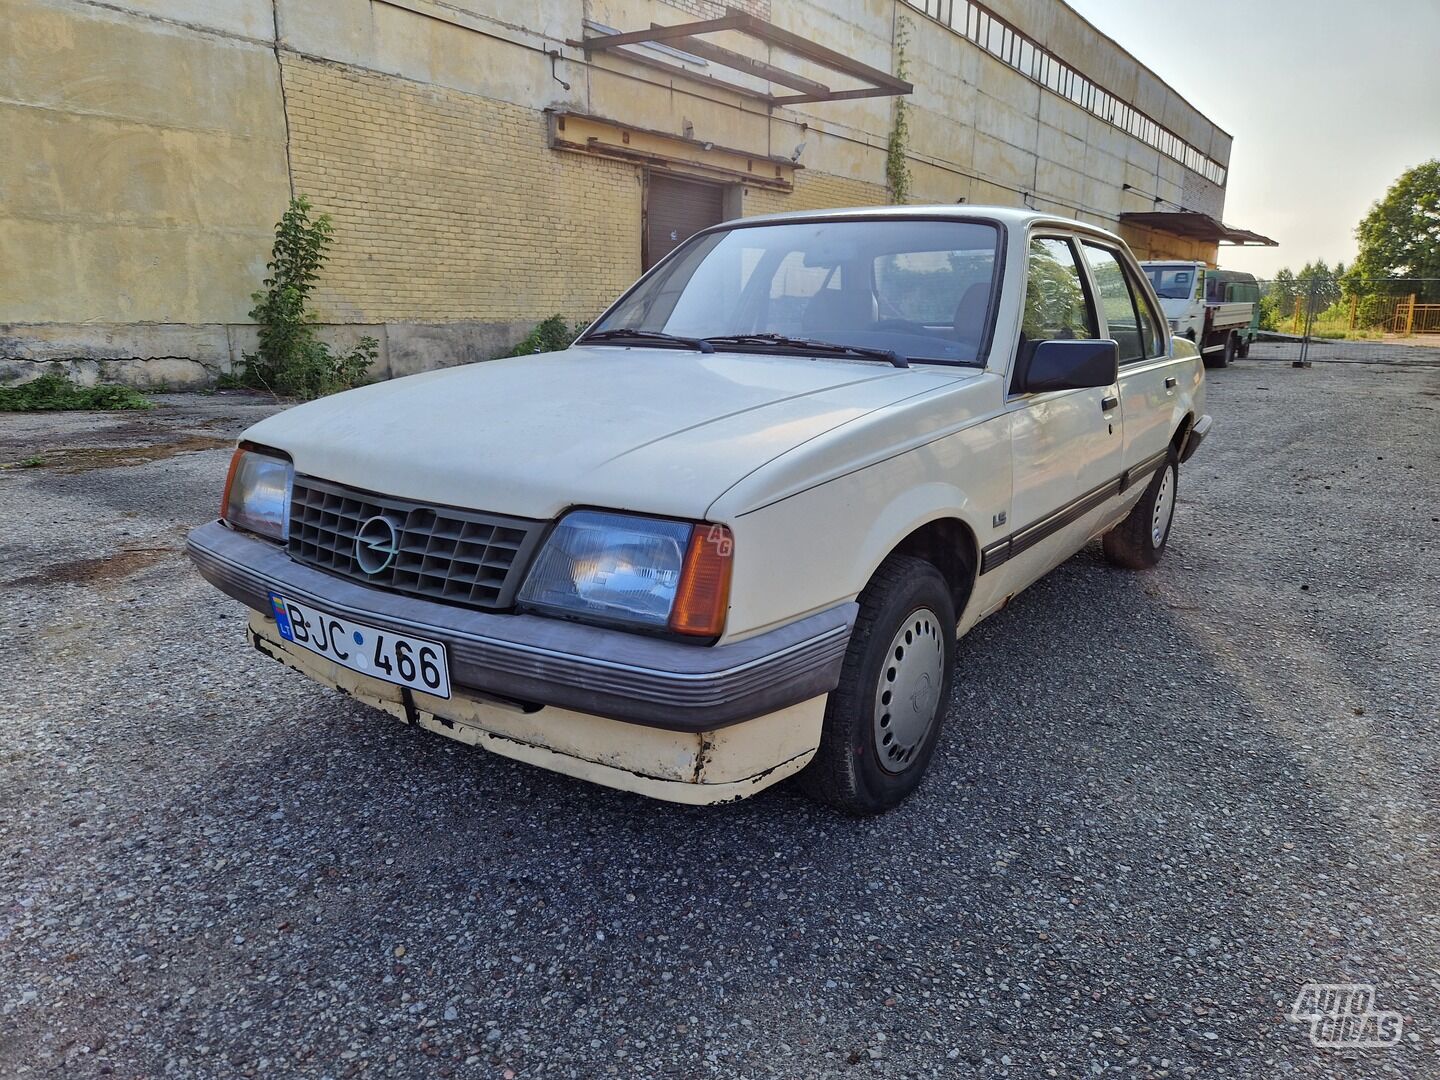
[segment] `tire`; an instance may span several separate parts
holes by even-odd
[[[1241,338],[1237,346],[1235,353],[1236,358],[1240,359],[1244,359],[1248,358],[1249,350],[1251,342],[1249,338]]]
[[[948,584],[932,563],[910,555],[892,555],[882,564],[859,597],[860,607],[837,688],[828,697],[819,750],[799,779],[802,789],[812,798],[854,816],[871,816],[894,808],[917,788],[928,768],[943,725],[954,668],[956,616]]]
[[[1236,336],[1232,333],[1227,336],[1220,354],[1210,353],[1204,354],[1204,363],[1207,368],[1226,368],[1230,365],[1234,358],[1236,347]]]
[[[1178,462],[1173,447],[1162,468],[1155,473],[1144,494],[1124,520],[1102,537],[1103,552],[1108,561],[1117,566],[1137,570],[1151,569],[1159,563],[1168,544],[1178,492]]]

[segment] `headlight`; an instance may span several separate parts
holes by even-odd
[[[282,542],[288,538],[288,517],[293,468],[291,462],[274,454],[242,447],[236,450],[231,463],[221,507],[221,518],[231,526],[249,531],[266,538]]]
[[[524,609],[587,621],[608,622],[702,637],[717,637],[723,628],[728,601],[732,552],[731,534],[725,526],[669,521],[601,511],[576,511],[565,516],[544,545],[520,592],[519,601]]]

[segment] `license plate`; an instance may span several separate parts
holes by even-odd
[[[356,672],[442,698],[450,698],[447,654],[443,644],[407,635],[397,634],[338,617],[270,592],[271,607],[280,633],[284,639]]]

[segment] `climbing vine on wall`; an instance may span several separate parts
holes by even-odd
[[[903,95],[895,99],[893,124],[887,147],[886,174],[891,204],[902,204],[908,201],[911,182],[907,153],[908,137],[907,101]],[[910,32],[910,21],[902,17],[896,23],[894,72],[897,78],[907,78],[907,48]]]

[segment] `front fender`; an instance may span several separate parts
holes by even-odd
[[[995,533],[994,515],[1008,509],[1011,491],[1010,445],[1007,416],[999,416],[729,519],[735,541],[735,574],[726,640],[747,636],[856,598],[880,564],[912,532],[937,519],[954,518],[966,525],[981,546]]]

